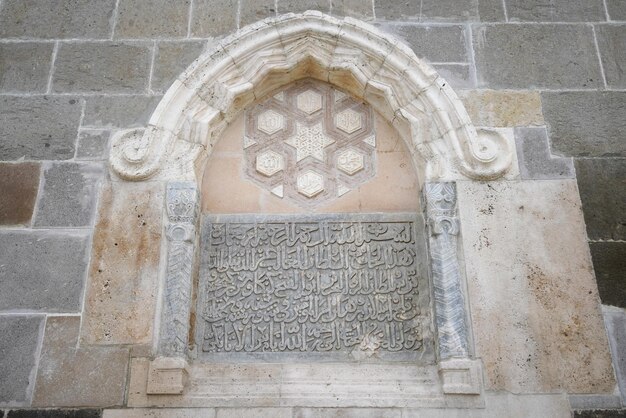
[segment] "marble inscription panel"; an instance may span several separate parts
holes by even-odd
[[[205,215],[203,219],[200,278],[197,312],[197,351],[199,356],[210,358],[228,353],[258,358],[281,358],[282,354],[312,355],[346,359],[412,359],[429,357],[432,347],[428,284],[424,269],[423,222],[415,215],[378,215],[320,215],[307,217],[279,216],[264,218],[249,216]]]

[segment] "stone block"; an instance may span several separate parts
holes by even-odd
[[[596,409],[594,410],[590,410],[574,411],[573,416],[575,418],[626,418],[626,409]]]
[[[219,408],[217,411],[216,418],[291,418],[293,417],[291,408]]]
[[[5,93],[44,93],[47,88],[54,43],[39,43],[21,42],[19,43],[4,43],[0,44],[0,92]]]
[[[22,409],[20,410],[16,410],[8,411],[6,418],[83,418],[100,418],[102,415],[102,410],[98,409]]]
[[[575,161],[578,184],[584,212],[588,235],[590,240],[626,240],[626,181],[626,159],[581,159]]]
[[[603,304],[626,308],[626,242],[590,242],[590,248],[600,296]]]
[[[619,395],[570,395],[568,397],[571,409],[576,410],[608,408],[620,408],[622,404]]]
[[[139,408],[132,408],[130,409],[108,409],[103,412],[103,418],[195,418],[199,417],[206,418],[215,418],[216,411],[211,408],[183,408],[179,409],[175,408],[158,409],[154,408],[149,409]]]
[[[603,0],[506,0],[507,10],[509,21],[518,21],[541,22],[549,21],[558,22],[577,22],[600,21],[606,20],[603,2]]]
[[[81,300],[88,257],[87,245],[89,236],[88,231],[61,232],[49,231],[0,231],[0,304],[0,311],[13,310],[21,310],[51,312],[78,312],[81,308]]]
[[[115,29],[115,38],[150,38],[173,37],[185,37],[187,34],[189,11],[191,0],[179,0],[175,1],[167,0],[121,0],[119,3],[117,21]]]
[[[160,357],[151,361],[148,374],[147,391],[148,394],[182,394],[188,380],[189,368],[187,361],[183,358],[174,358]]]
[[[496,24],[485,26],[478,25],[473,28],[473,40],[478,81],[479,86],[501,89],[527,89],[531,88],[550,89],[573,89],[596,88],[602,86],[602,79],[591,27],[583,25],[548,25],[522,24],[514,25]]]
[[[111,132],[107,130],[80,130],[76,153],[76,160],[103,160],[108,157],[109,141],[111,134]]]
[[[0,101],[0,155],[0,160],[17,160],[21,158],[33,160],[61,160],[73,158],[76,135],[81,115],[81,104],[77,99],[68,97],[21,97],[1,96]]]
[[[515,138],[520,174],[522,179],[548,179],[571,178],[575,177],[574,167],[571,158],[565,158],[553,157],[551,154],[546,129],[544,128],[515,128]]]
[[[411,20],[418,20],[420,15],[419,7],[420,2],[408,0],[386,0],[384,1],[375,1],[375,15],[377,19],[388,20],[388,21],[408,19]]]
[[[553,152],[568,156],[581,157],[626,156],[626,142],[623,135],[626,130],[626,92],[542,92],[541,97],[544,116],[547,124]]]
[[[497,127],[536,126],[541,126],[545,124],[542,113],[541,97],[537,91],[508,91],[486,90],[471,90],[459,92],[459,96],[463,102],[468,113],[471,119],[476,126]]]
[[[295,408],[293,416],[295,418],[401,418],[401,409],[373,408]]]
[[[373,19],[373,6],[371,2],[360,0],[332,0],[332,14],[339,16],[347,16],[363,20],[369,20]]]
[[[503,0],[478,0],[478,11],[481,22],[505,22],[504,4]]]
[[[61,93],[70,92],[93,93],[101,92],[106,93],[141,93],[147,91],[152,52],[151,43],[85,42],[83,43],[60,43],[55,63],[55,69],[52,83],[54,92]]]
[[[192,11],[191,26],[191,35],[195,37],[217,37],[222,36],[237,29],[237,14],[238,4],[237,0],[194,0]]]
[[[598,45],[605,75],[607,86],[613,88],[626,88],[626,73],[623,68],[626,68],[626,25],[597,25],[595,28]]]
[[[86,98],[86,102],[85,113],[82,124],[83,127],[99,128],[122,128],[145,127],[162,97],[162,96],[142,96],[96,96]]]
[[[87,227],[92,225],[96,204],[98,187],[104,175],[104,170],[102,164],[92,163],[45,163],[43,170],[43,175],[41,195],[38,202],[37,211],[34,221],[34,227]]]
[[[384,24],[380,27],[384,31],[395,35],[404,40],[414,51],[418,57],[425,59],[431,62],[443,63],[448,62],[467,62],[468,58],[466,37],[464,27],[459,25],[451,26],[420,26],[408,24]]]
[[[516,393],[555,392],[609,394],[613,392],[615,384],[608,344],[602,321],[598,296],[589,253],[576,182],[572,180],[543,180],[535,181],[478,183],[474,182],[457,182],[469,299],[476,347],[476,356],[483,360],[487,390],[504,390]]]
[[[81,318],[77,316],[48,317],[47,321],[32,405],[43,407],[102,407],[122,405],[124,401],[126,375],[129,359],[128,348],[114,347],[77,347]]]
[[[302,13],[308,10],[315,10],[320,11],[324,13],[330,13],[330,0],[278,0],[278,14],[291,13]]]
[[[475,86],[471,67],[467,64],[436,64],[432,67],[455,89],[474,88]]]
[[[0,365],[0,405],[11,406],[28,405],[34,386],[39,343],[45,320],[45,316],[34,316],[0,315]]]
[[[159,42],[157,46],[151,82],[151,89],[156,92],[164,92],[170,87],[173,82],[195,59],[199,57],[205,46],[205,41],[182,41],[180,42]]]
[[[604,318],[613,357],[613,362],[619,386],[622,401],[622,405],[626,406],[626,311],[608,307],[604,307]]]
[[[64,0],[52,2],[45,0],[5,0],[2,5],[2,13],[0,13],[0,37],[15,38],[44,38],[48,39],[71,38],[108,38],[111,33],[115,0]]]
[[[89,277],[81,339],[89,343],[106,344],[148,344],[152,342],[155,302],[158,285],[157,281],[162,229],[162,210],[164,203],[164,189],[161,184],[148,182],[138,183],[115,182],[106,186],[101,194],[97,222],[94,234]]]
[[[8,164],[0,163],[0,197],[0,225],[29,225],[31,220],[37,196],[39,186],[40,170],[40,165],[36,163],[30,163]]]
[[[241,0],[240,11],[240,27],[242,27],[258,21],[272,16],[276,16],[276,4],[275,0]]]
[[[617,21],[626,21],[626,3],[622,0],[606,0],[606,4],[609,17],[610,20]]]
[[[442,21],[451,22],[455,22],[478,21],[478,15],[477,0],[421,0],[420,6],[420,21],[433,21],[438,22]]]

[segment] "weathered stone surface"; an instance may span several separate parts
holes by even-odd
[[[530,126],[539,126],[545,123],[542,115],[541,98],[538,92],[534,91],[508,91],[486,90],[470,90],[459,92],[459,94],[471,119],[476,126],[501,127]]]
[[[500,0],[478,0],[478,11],[481,22],[505,22],[504,1]]]
[[[6,418],[80,418],[100,418],[102,414],[102,411],[98,409],[22,409],[20,410],[16,410],[8,411]]]
[[[77,316],[47,317],[45,333],[39,365],[32,405],[44,407],[69,406],[73,407],[98,406],[103,407],[123,404],[129,354],[128,349],[119,347],[81,347],[77,348],[81,318]]]
[[[53,47],[54,43],[2,43],[0,46],[0,92],[7,93],[22,93],[26,92],[39,93],[46,92],[49,75]]]
[[[487,390],[503,390],[522,393],[564,390],[570,393],[611,394],[615,384],[608,345],[602,321],[598,296],[589,253],[575,180],[475,183],[457,182],[470,302],[477,354],[485,364]]]
[[[347,16],[364,20],[369,20],[373,19],[373,6],[370,2],[359,0],[332,0],[332,14],[339,16]]]
[[[401,409],[395,409],[373,408],[369,409],[361,408],[295,408],[293,415],[294,418],[400,418],[402,413]]]
[[[92,163],[45,163],[43,170],[43,175],[41,195],[38,202],[37,211],[34,221],[34,227],[84,227],[92,225],[96,204],[98,187],[104,175],[104,170],[102,164]]]
[[[459,25],[449,26],[421,26],[406,24],[382,24],[380,28],[386,32],[391,33],[405,40],[408,45],[412,48],[418,57],[423,58],[431,62],[436,62],[440,63],[447,62],[467,62],[468,60],[466,36],[464,27]]]
[[[603,304],[626,308],[626,242],[590,242],[590,248],[600,296]],[[593,213],[593,208],[588,211]]]
[[[198,408],[176,409],[174,408],[158,409],[129,408],[131,409],[108,409],[103,411],[103,418],[195,418],[199,417],[204,418],[215,418],[215,409],[209,408]]]
[[[606,0],[606,5],[610,20],[626,21],[626,5],[623,0]]]
[[[546,129],[544,128],[515,128],[515,137],[520,174],[522,179],[546,179],[575,178],[575,173],[573,163],[570,158],[565,158],[553,157],[551,154]]]
[[[65,0],[53,2],[46,0],[5,0],[0,11],[0,37],[37,38],[108,38],[111,33],[112,19],[115,6],[115,0]]]
[[[375,1],[375,14],[377,19],[390,20],[399,20],[408,19],[417,20],[419,17],[419,2],[403,0],[389,0],[385,1]]]
[[[574,411],[573,416],[575,418],[626,418],[626,409],[595,409],[597,410],[578,411]]]
[[[569,395],[568,398],[571,409],[575,410],[607,408],[620,408],[622,405],[621,399],[619,395]],[[609,340],[611,338],[609,333]]]
[[[595,25],[597,40],[607,84],[608,87],[626,89],[626,71],[623,70],[626,68],[626,25]]]
[[[510,21],[540,21],[571,22],[602,21],[606,20],[603,2],[602,0],[507,0],[506,3],[508,16]]]
[[[0,163],[0,198],[0,225],[29,225],[31,220],[39,186],[40,170],[40,165],[36,163],[30,163],[8,164]]]
[[[109,141],[111,134],[111,132],[107,130],[80,130],[76,153],[76,160],[102,160],[106,159],[108,155]]]
[[[237,0],[194,0],[193,9],[193,14],[191,22],[191,35],[197,37],[217,37],[233,31],[237,28],[237,12],[238,4]]]
[[[437,64],[432,66],[454,89],[475,88],[475,83],[473,77],[472,70],[468,64]]]
[[[80,303],[83,292],[83,286],[88,258],[88,232],[16,231],[0,231],[0,304],[0,310],[22,310],[52,312],[78,312],[81,307]]]
[[[278,14],[289,13],[302,13],[308,10],[315,10],[320,11],[324,13],[330,13],[330,0],[278,0]]]
[[[240,0],[240,27],[242,27],[263,19],[276,15],[276,4],[275,0]]]
[[[103,344],[138,344],[151,343],[157,285],[157,276],[160,248],[163,199],[163,185],[156,183],[114,183],[105,186],[101,196],[96,227],[94,234],[85,310],[81,338],[85,342]]]
[[[293,413],[291,408],[218,408],[216,418],[292,418]]]
[[[38,349],[38,344],[45,320],[45,316],[32,316],[0,315],[0,364],[0,405],[20,406],[27,405],[34,387]]]
[[[626,120],[623,116],[626,112],[626,92],[542,92],[541,97],[544,115],[547,125],[553,151],[568,156],[581,157],[626,156],[626,142],[623,135],[626,130]]]
[[[626,159],[578,159],[575,163],[578,185],[583,206],[588,237],[592,240],[626,240],[626,181]]]
[[[87,42],[83,43],[60,43],[55,63],[55,69],[52,83],[54,93],[72,92],[139,93],[147,90],[151,57],[151,44],[143,43]]]
[[[150,38],[173,37],[183,37],[187,35],[189,11],[191,0],[179,0],[175,1],[165,0],[120,0],[118,8],[118,12],[117,23],[115,29],[115,38]]]
[[[478,20],[478,12],[476,0],[421,0],[419,5],[420,9],[420,21],[456,21],[461,22]]]
[[[145,96],[98,96],[86,98],[85,114],[82,124],[83,127],[108,128],[123,128],[142,127],[146,126],[152,113],[163,96]]]
[[[206,44],[204,41],[183,41],[175,42],[158,42],[151,81],[151,89],[156,92],[165,92],[176,78],[200,55]]]
[[[81,104],[77,99],[68,97],[20,97],[2,96],[0,102],[0,160],[16,160],[22,158],[38,160],[58,160],[69,159],[74,156],[74,149],[77,130],[81,114]]]
[[[601,87],[602,79],[591,27],[580,25],[538,25],[530,24],[508,25],[497,24],[495,25],[473,27],[473,40],[479,87],[526,89],[530,88],[561,89],[567,88],[578,89]]]
[[[608,307],[604,307],[604,318],[611,347],[613,358],[613,363],[618,382],[622,400],[622,404],[626,407],[626,311]]]

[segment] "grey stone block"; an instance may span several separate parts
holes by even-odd
[[[588,235],[591,240],[626,240],[626,181],[626,159],[584,159],[575,161],[578,184]]]
[[[569,395],[569,401],[571,408],[575,410],[608,408],[621,408],[621,398],[617,395]]]
[[[574,167],[570,158],[564,158],[552,157],[550,150],[546,129],[544,128],[515,128],[515,139],[521,178],[535,180],[548,179],[575,178]]]
[[[56,1],[42,0],[5,0],[0,11],[0,37],[35,38],[57,39],[62,38],[108,38],[111,33],[115,0],[60,0]]]
[[[623,405],[626,406],[626,312],[622,310],[603,307],[605,326],[606,326],[613,359],[613,363],[619,386]]]
[[[0,231],[0,304],[0,311],[13,310],[24,310],[48,312],[79,312],[81,308],[80,303],[88,259],[88,232],[16,231]]]
[[[118,93],[136,93],[145,92],[147,88],[152,54],[151,44],[141,43],[86,42],[82,43],[66,43],[60,44],[55,64],[55,70],[53,76],[53,92],[95,92]]]
[[[473,27],[473,39],[478,80],[478,85],[482,87],[521,89],[526,88],[559,89],[579,89],[600,87],[602,83],[601,74],[591,27],[580,25],[495,24],[486,26],[480,25]]]
[[[187,34],[189,11],[191,0],[121,0],[118,7],[118,15],[115,33],[115,38],[151,38],[174,37],[185,37]]]
[[[466,38],[464,27],[459,25],[451,26],[422,26],[407,24],[383,24],[381,28],[385,31],[393,34],[405,40],[408,45],[413,49],[418,57],[423,58],[431,62],[467,62],[468,58]]]
[[[606,0],[607,11],[609,15],[609,19],[615,21],[626,21],[626,2],[623,0]]]
[[[108,156],[108,146],[111,132],[107,130],[82,130],[79,134],[76,156],[76,160],[105,160]]]
[[[158,42],[151,81],[151,89],[156,92],[164,92],[170,87],[173,82],[201,53],[206,45],[204,41],[184,41],[178,42]]]
[[[292,12],[290,13],[300,13],[304,12],[308,10],[315,10],[320,11],[324,13],[330,13],[330,0],[278,0],[278,13],[281,14]]]
[[[626,308],[626,242],[591,242],[590,246],[596,278],[602,304]],[[626,364],[623,372],[626,372]]]
[[[478,21],[478,9],[476,0],[421,0],[420,9],[420,21],[440,21],[455,22]]]
[[[575,418],[626,418],[626,409],[595,409],[597,410],[592,410],[574,411],[573,416]]]
[[[98,409],[22,409],[9,411],[8,412],[7,418],[81,418],[100,418],[102,415],[102,410]]]
[[[602,0],[506,0],[507,12],[510,21],[528,21],[541,22],[545,21],[566,22],[605,21],[606,17]]]
[[[22,93],[26,92],[41,93],[46,92],[49,75],[52,55],[54,43],[37,43],[21,42],[19,43],[4,43],[0,44],[0,92],[7,93]]]
[[[412,0],[379,0],[375,2],[375,14],[377,19],[392,20],[410,19],[419,20],[420,2]]]
[[[466,89],[475,87],[471,69],[469,65],[457,64],[437,64],[433,66],[438,73],[455,89]]]
[[[29,401],[30,395],[34,387],[35,379],[36,356],[38,355],[38,343],[45,320],[45,316],[30,316],[2,315],[0,319],[0,364],[0,404],[18,406]]]
[[[293,418],[400,418],[402,413],[401,409],[381,408],[295,408]]]
[[[77,130],[81,114],[81,104],[77,99],[69,97],[23,97],[1,96],[0,101],[0,160],[16,160],[21,158],[37,160],[58,160],[73,158]]]
[[[94,96],[86,99],[85,113],[82,124],[83,127],[102,128],[121,128],[142,127],[146,126],[154,110],[157,106],[162,97],[160,96]]]
[[[478,10],[480,21],[485,22],[504,22],[505,20],[504,5],[502,0],[478,0]]]
[[[373,19],[373,7],[372,2],[361,0],[332,0],[332,14],[339,16],[347,16],[363,20],[369,20]]]
[[[191,35],[195,37],[216,37],[224,35],[237,29],[237,12],[238,4],[237,0],[194,0],[191,23]]]
[[[241,0],[240,9],[240,27],[242,27],[263,19],[276,15],[276,5],[274,0]]]
[[[26,162],[27,163],[12,164],[0,163],[0,225],[29,225],[31,220],[37,196],[39,186],[40,170],[40,166],[38,163]]]
[[[608,87],[626,89],[626,24],[624,25],[598,25],[595,27],[598,44],[607,84]]]
[[[626,92],[543,92],[541,96],[544,117],[547,124],[553,152],[567,156],[581,157],[626,156],[626,142],[623,137],[626,130]]]
[[[86,227],[92,225],[96,206],[98,186],[104,175],[102,164],[92,163],[45,163],[43,171],[43,185],[34,222],[34,227]]]

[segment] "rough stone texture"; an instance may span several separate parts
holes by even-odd
[[[293,415],[294,418],[400,418],[403,412],[399,409],[393,409],[373,408],[369,409],[359,408],[296,408]]]
[[[40,165],[36,163],[30,163],[8,164],[0,163],[0,198],[0,225],[26,225],[30,224],[38,192],[40,173]]]
[[[626,181],[626,159],[581,159],[575,161],[578,185],[583,206],[589,239],[594,240],[626,240]]]
[[[320,11],[324,13],[330,13],[330,0],[278,0],[278,13],[281,14],[292,12],[290,13],[302,13],[308,10],[315,10]]]
[[[151,115],[161,99],[161,96],[96,96],[86,98],[85,114],[83,119],[82,126],[100,128],[104,127],[111,128],[123,128],[142,127],[146,126]]]
[[[0,102],[0,160],[17,160],[21,158],[39,160],[60,160],[69,159],[73,157],[77,129],[81,114],[81,104],[79,100],[69,97],[20,97],[2,96]]]
[[[532,126],[540,126],[545,124],[542,114],[541,98],[538,92],[534,91],[508,91],[486,90],[471,90],[458,92],[471,119],[476,126],[499,127]]]
[[[626,407],[626,312],[623,310],[604,307],[604,317],[613,356],[613,362],[621,394],[622,401],[622,405]]]
[[[608,87],[626,89],[626,25],[596,25],[595,28],[599,50]]]
[[[421,0],[420,6],[420,21],[474,21],[478,20],[477,0]]]
[[[474,183],[457,182],[470,305],[474,328],[477,357],[482,359],[485,366],[487,390],[505,390],[517,393],[565,391],[572,393],[611,393],[615,385],[607,339],[602,322],[600,308],[575,180]]]
[[[34,221],[34,227],[86,227],[92,225],[96,205],[97,189],[104,174],[103,165],[92,163],[46,163],[43,168],[43,176],[41,192]]]
[[[387,0],[385,1],[375,1],[375,14],[377,19],[388,20],[401,20],[410,19],[417,20],[419,17],[419,6],[420,2],[418,2],[407,0]]]
[[[626,3],[622,0],[606,0],[606,5],[610,20],[622,21],[626,21]]]
[[[332,0],[332,14],[339,16],[348,16],[359,19],[366,20],[371,20],[373,17],[373,6],[371,2],[360,0]]]
[[[467,62],[468,60],[466,37],[464,27],[459,25],[449,26],[421,26],[406,24],[385,24],[380,26],[383,31],[393,34],[404,40],[414,51],[418,57],[425,59],[431,62]]]
[[[532,88],[561,89],[567,88],[576,89],[594,88],[602,86],[602,79],[591,27],[580,25],[546,25],[524,24],[512,25],[497,24],[488,26],[474,26],[473,31],[473,39],[478,80],[478,85],[483,87],[522,89]]]
[[[276,4],[275,0],[240,0],[240,27],[242,27],[266,18],[272,16],[276,16]]]
[[[475,88],[475,83],[473,77],[472,70],[469,65],[463,64],[437,64],[432,66],[454,89]]]
[[[545,179],[574,178],[575,174],[574,167],[571,159],[553,157],[550,152],[546,128],[515,128],[515,134],[516,146],[521,178],[524,179]]]
[[[202,52],[206,44],[204,41],[185,41],[175,42],[158,42],[151,81],[151,90],[157,92],[165,92],[173,82]]]
[[[613,409],[595,409],[597,410],[578,411],[574,411],[573,417],[576,418],[622,418],[626,417],[626,409],[615,410]]]
[[[117,23],[115,29],[115,38],[151,38],[174,37],[183,37],[187,35],[187,29],[191,0],[120,0],[118,8],[118,12]]]
[[[0,37],[35,38],[108,38],[111,32],[113,12],[116,0],[64,0],[52,2],[48,0],[5,0],[0,10]]]
[[[545,21],[568,22],[602,21],[606,20],[603,2],[602,0],[506,0],[508,16],[510,21],[529,21],[538,22]]]
[[[8,405],[19,406],[25,404],[29,401],[35,382],[35,369],[38,353],[38,344],[45,317],[41,316],[8,316],[0,315],[0,364],[0,405]]]
[[[105,160],[108,156],[108,146],[111,133],[107,130],[80,130],[76,153],[76,160]]]
[[[0,310],[21,310],[51,312],[77,312],[82,307],[80,303],[83,292],[83,285],[88,258],[88,234],[84,232],[20,231],[0,231],[0,304]]]
[[[145,92],[148,85],[149,72],[151,59],[151,44],[143,43],[86,42],[84,43],[66,43],[60,44],[55,63],[55,70],[53,76],[53,91],[58,93],[71,92],[77,92],[136,93]]]
[[[237,27],[237,9],[238,7],[237,0],[194,0],[193,7],[193,15],[191,23],[191,35],[195,37],[214,37],[222,35],[235,30]]]
[[[216,418],[292,418],[292,408],[218,408]]]
[[[503,0],[478,0],[478,10],[481,22],[505,22],[504,4]]]
[[[626,308],[626,242],[590,242],[590,247],[599,293],[603,304]]]
[[[24,409],[22,410],[16,410],[8,411],[6,418],[80,418],[100,418],[102,415],[102,411],[98,409]]]
[[[68,406],[80,407],[91,406],[114,406],[123,404],[129,354],[128,349],[119,347],[77,347],[81,318],[77,316],[65,317],[60,316],[47,318],[45,333],[32,405],[49,407]]]
[[[108,344],[132,344],[151,343],[157,285],[157,274],[160,251],[162,213],[164,193],[163,186],[157,183],[114,183],[105,186],[101,195],[97,223],[94,235],[85,310],[81,334],[81,339],[89,343]]]
[[[208,408],[175,409],[174,408],[160,409],[150,409],[134,408],[132,409],[115,409],[105,410],[103,413],[103,418],[195,418],[199,417],[206,418],[215,418],[215,410]]]
[[[586,410],[602,408],[620,408],[622,405],[621,399],[619,395],[574,395],[576,394],[567,396],[572,410]],[[609,339],[611,338],[609,334]],[[606,316],[605,321],[606,323]]]
[[[553,152],[568,156],[581,157],[626,156],[626,142],[623,135],[626,130],[626,118],[623,117],[626,112],[626,92],[543,92],[541,96],[544,114],[547,124]]]
[[[26,92],[39,93],[46,92],[54,43],[6,43],[0,45],[0,92],[5,93],[22,93]]]

